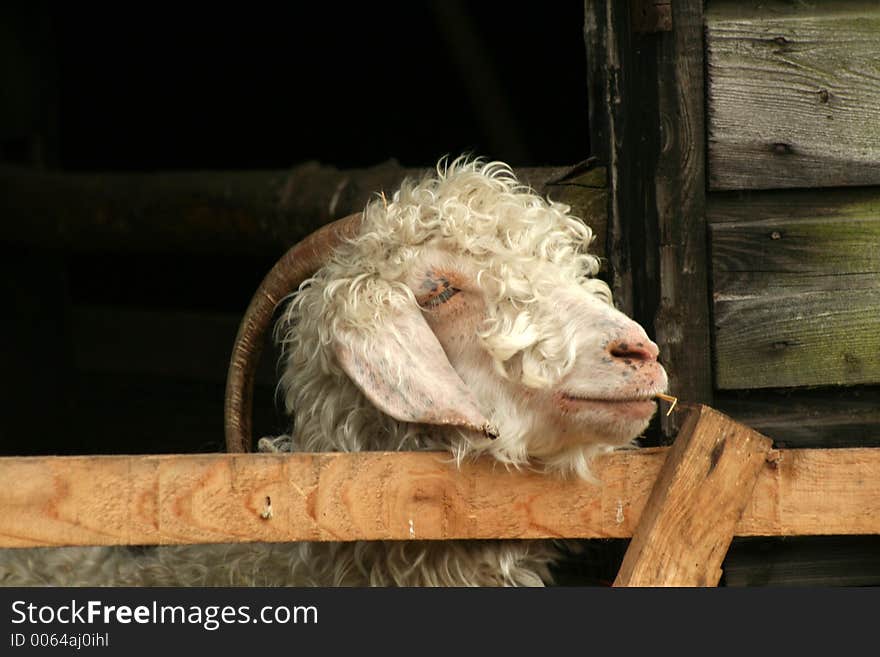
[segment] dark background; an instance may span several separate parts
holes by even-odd
[[[71,4],[4,9],[4,140],[26,139],[31,131],[44,132],[49,163],[67,170],[131,170],[275,168],[314,158],[343,167],[370,165],[393,156],[405,165],[432,164],[441,154],[468,151],[518,165],[563,164],[581,160],[589,153],[582,3],[574,1],[532,4],[527,12],[508,3],[452,0],[431,2],[337,3],[288,3],[281,9],[248,8],[202,10],[108,7],[99,11]]]

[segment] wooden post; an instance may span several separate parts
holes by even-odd
[[[772,445],[769,439],[706,406],[698,406],[692,409],[659,474],[634,534],[614,586],[716,586],[721,576],[721,565],[734,534],[735,527],[747,505]]]
[[[703,105],[703,45],[702,2],[698,0],[675,0],[652,9],[654,20],[645,23],[645,3],[586,0],[585,30],[590,96],[591,148],[608,163],[609,192],[607,252],[613,274],[612,285],[617,306],[642,324],[661,347],[661,358],[670,376],[670,392],[688,402],[711,404],[712,398],[706,221],[705,216],[705,147]],[[676,417],[661,418],[663,433],[668,439],[679,432]]]

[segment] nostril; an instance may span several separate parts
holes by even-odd
[[[659,351],[653,343],[643,343],[617,342],[609,346],[609,352],[612,357],[625,360],[652,361],[656,360]]]

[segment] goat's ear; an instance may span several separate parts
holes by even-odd
[[[458,426],[480,432],[493,439],[498,434],[478,407],[472,393],[453,368],[435,335],[417,308],[407,308],[394,316],[387,325],[369,332],[354,329],[345,331],[336,336],[334,346],[339,362],[352,381],[379,410],[400,421],[416,423]]]

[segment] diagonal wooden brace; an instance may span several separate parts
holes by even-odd
[[[709,407],[699,405],[686,407],[690,413],[669,452],[641,516],[615,582],[614,586],[716,586],[721,576],[721,565],[734,534],[734,529],[749,501],[761,470],[772,447],[771,440]]]

